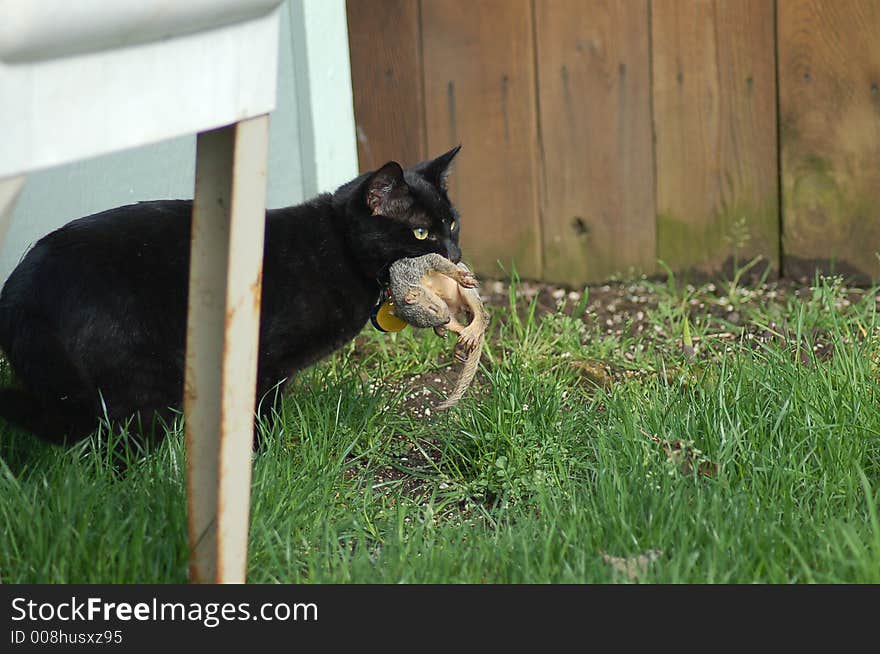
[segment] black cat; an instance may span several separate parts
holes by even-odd
[[[0,390],[0,416],[50,441],[65,442],[83,438],[96,428],[101,416],[118,423],[132,416],[148,420],[182,406],[192,201],[141,202],[75,220],[39,240],[9,277],[0,294],[0,344],[23,388]],[[264,253],[257,391],[257,401],[281,387],[295,373],[344,345],[364,327],[379,296],[380,280],[393,260],[435,252],[459,261],[459,216],[447,196],[445,178],[457,148],[405,171],[394,161],[298,206],[267,211]]]

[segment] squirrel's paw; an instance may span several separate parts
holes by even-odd
[[[466,288],[473,288],[478,285],[478,281],[476,277],[469,271],[459,269],[459,273],[457,279],[458,283],[462,286]]]
[[[454,358],[457,362],[461,363],[465,363],[468,358],[470,350],[464,345],[460,342],[457,342],[454,351]]]
[[[478,345],[480,334],[478,331],[465,328],[459,335],[458,344],[465,348],[469,352],[473,350]]]

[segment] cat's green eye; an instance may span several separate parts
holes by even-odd
[[[450,231],[451,233],[456,231],[457,227],[457,223],[453,222],[452,224],[451,222]]]
[[[428,229],[421,227],[413,229],[413,233],[416,238],[420,240],[424,240],[428,235]]]

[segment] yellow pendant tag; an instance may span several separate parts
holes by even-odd
[[[407,326],[407,323],[393,313],[394,305],[392,299],[387,299],[375,308],[371,317],[372,323],[376,329],[385,332],[396,332],[400,331]]]

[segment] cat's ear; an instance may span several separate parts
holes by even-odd
[[[427,180],[439,188],[446,190],[447,186],[447,179],[451,170],[450,165],[461,148],[461,144],[434,159],[424,162],[417,167],[418,172]]]
[[[374,216],[379,215],[394,217],[402,216],[411,205],[412,201],[408,187],[405,182],[401,166],[396,161],[390,161],[375,172],[370,178],[366,186],[365,201]]]

